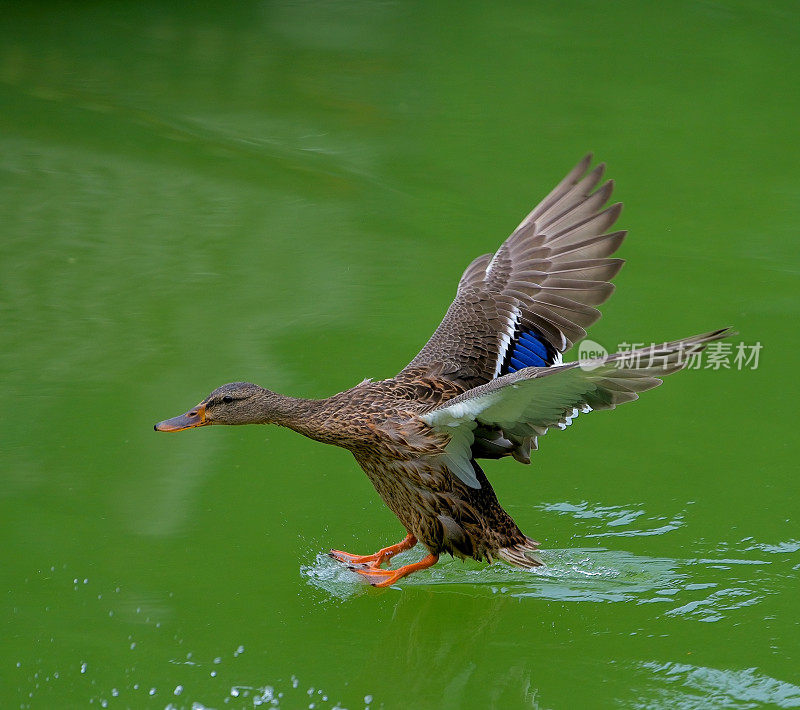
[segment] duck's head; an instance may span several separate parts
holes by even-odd
[[[216,389],[197,405],[184,414],[155,424],[154,429],[158,431],[173,432],[190,428],[214,424],[235,425],[261,422],[262,401],[269,392],[254,384],[240,382],[227,384]]]

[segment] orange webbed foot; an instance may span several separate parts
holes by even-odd
[[[376,567],[381,564],[382,560],[378,552],[371,555],[357,555],[337,550],[329,550],[329,555],[333,558],[349,566],[354,565],[370,565]]]
[[[385,570],[370,566],[366,568],[360,567],[349,566],[350,569],[365,578],[372,586],[379,587],[387,587],[392,585],[405,576],[419,570],[425,569],[435,564],[438,560],[438,555],[431,554],[424,558],[418,562],[403,566],[395,570]]]
[[[371,569],[378,569],[380,565],[389,560],[394,556],[399,553],[412,548],[417,542],[416,538],[409,533],[400,543],[384,548],[370,555],[356,555],[342,551],[336,550],[330,550],[329,555],[335,559],[348,565],[365,565]]]

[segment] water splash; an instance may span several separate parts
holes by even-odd
[[[722,541],[695,551],[698,556],[683,558],[660,557],[638,554],[628,550],[605,547],[583,547],[543,550],[540,555],[546,566],[532,570],[525,570],[498,563],[492,565],[444,558],[434,567],[401,580],[393,589],[409,590],[423,587],[435,593],[453,593],[455,586],[462,594],[467,587],[472,596],[504,594],[523,599],[545,599],[566,602],[622,603],[653,606],[656,616],[710,623],[727,618],[741,610],[758,604],[772,594],[773,581],[787,575],[795,576],[799,567],[795,555],[800,549],[800,542],[794,539],[780,542],[757,542],[750,536],[735,542]],[[598,505],[584,501],[579,503],[560,502],[544,504],[540,508],[547,513],[571,516],[584,527],[575,537],[590,541],[605,537],[615,540],[668,534],[685,524],[683,511],[670,516],[655,515],[636,505]],[[362,578],[325,554],[320,554],[301,570],[309,584],[323,591],[325,598],[343,601],[362,594],[387,592],[370,588]],[[396,557],[392,567],[418,560],[421,554],[418,548]]]
[[[452,585],[471,586],[475,594],[509,594],[520,597],[532,596],[563,601],[629,601],[644,593],[669,586],[677,581],[676,564],[673,560],[637,556],[624,551],[613,551],[602,548],[575,548],[543,551],[541,556],[545,566],[529,570],[513,567],[500,562],[490,565],[446,559],[432,569],[405,578],[397,587],[408,588],[423,586],[434,589]],[[302,572],[311,584],[340,600],[373,590],[357,574],[327,555],[318,553],[313,564],[303,567]],[[419,549],[397,557],[396,565],[404,564],[419,558]]]

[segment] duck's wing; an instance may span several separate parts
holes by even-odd
[[[661,377],[686,367],[694,354],[704,349],[707,344],[731,334],[730,329],[721,329],[653,347],[613,354],[600,359],[580,363],[575,362],[544,368],[530,367],[501,377],[457,396],[420,417],[427,425],[451,437],[443,455],[448,469],[470,487],[480,488],[469,460],[475,457],[476,429],[483,438],[507,441],[508,453],[518,458],[516,448],[531,444],[536,448],[536,438],[552,427],[566,428],[578,414],[600,409],[612,409],[619,404],[637,399],[638,393],[658,386],[662,382]],[[520,457],[525,460],[529,450]]]
[[[608,181],[598,188],[604,172],[602,163],[588,172],[592,155],[587,155],[523,221],[494,254],[480,256],[468,266],[460,281],[456,297],[431,339],[401,374],[420,368],[458,380],[470,388],[527,366],[547,366],[560,361],[561,353],[586,335],[585,329],[601,316],[595,307],[607,300],[614,290],[609,281],[621,268],[624,260],[611,258],[625,236],[625,231],[608,232],[621,211],[621,202],[604,209],[613,189],[613,181]]]

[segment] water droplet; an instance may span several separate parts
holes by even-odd
[[[364,700],[365,704],[369,705],[372,701],[373,700],[373,696],[369,695],[364,696]]]
[[[149,695],[151,696],[155,695],[156,691],[156,687],[155,689],[154,687],[149,690]]]
[[[177,685],[173,692],[174,692],[175,697],[176,696],[180,695],[183,691],[183,686],[181,685]]]
[[[80,667],[80,672],[81,674],[85,674],[87,667],[87,663],[85,662],[83,662]]]

